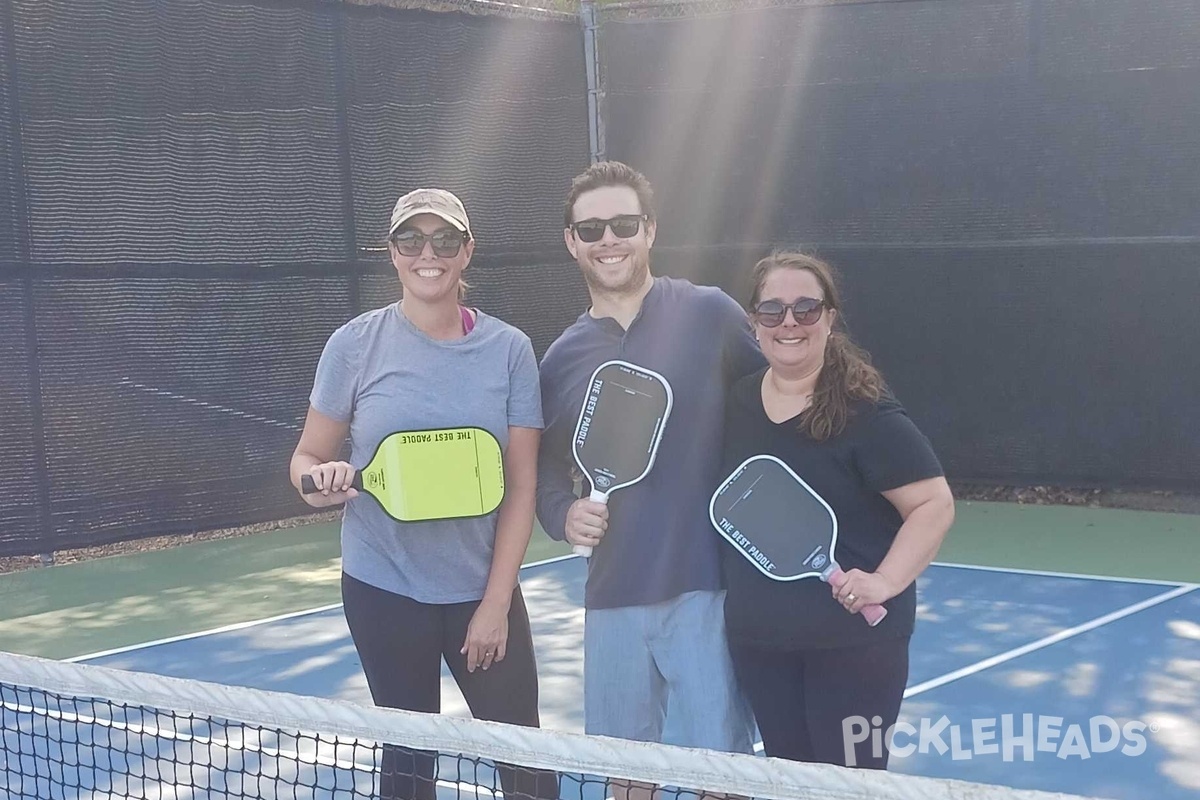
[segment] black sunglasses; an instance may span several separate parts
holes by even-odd
[[[397,232],[391,240],[400,254],[409,257],[421,256],[427,241],[432,243],[433,252],[437,257],[450,258],[457,256],[466,239],[465,233],[454,230],[441,230],[429,235],[416,230],[408,229]]]
[[[637,215],[628,214],[615,216],[609,219],[589,219],[571,223],[570,228],[581,241],[588,243],[594,243],[603,238],[606,227],[610,227],[617,238],[627,239],[638,233],[642,221],[648,219],[647,214]]]
[[[784,322],[787,310],[791,309],[797,323],[805,326],[815,324],[820,318],[824,309],[827,305],[824,300],[809,298],[801,298],[794,303],[787,305],[777,300],[765,300],[758,304],[753,311],[758,322],[766,327],[776,327]]]

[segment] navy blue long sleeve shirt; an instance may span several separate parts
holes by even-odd
[[[674,278],[656,277],[639,313],[626,332],[613,318],[595,319],[585,312],[547,350],[540,365],[544,426],[539,457],[537,515],[544,529],[555,540],[565,540],[565,517],[576,496],[571,442],[591,373],[603,362],[618,358],[662,374],[672,387],[673,405],[652,470],[640,483],[613,491],[608,500],[609,524],[605,537],[593,551],[585,593],[586,608],[606,608],[657,603],[690,591],[720,589],[719,541],[708,517],[708,502],[718,483],[723,440],[722,431],[727,389],[739,378],[766,366],[742,307],[721,290]]]

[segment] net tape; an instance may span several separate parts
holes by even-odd
[[[1074,796],[973,783],[716,752],[509,725],[436,714],[422,714],[364,706],[347,702],[7,654],[0,656],[0,714],[5,720],[0,762],[0,780],[11,780],[19,753],[10,749],[15,736],[41,734],[14,728],[12,720],[37,715],[48,720],[161,736],[165,733],[124,719],[122,715],[37,708],[32,699],[43,693],[65,697],[72,708],[135,707],[182,715],[191,719],[225,720],[293,737],[297,731],[311,732],[341,748],[359,742],[378,743],[573,775],[586,775],[692,789],[708,794],[726,794],[775,800],[1070,800]],[[284,757],[274,746],[185,732],[165,735],[202,744],[253,749],[258,756]],[[310,756],[331,766],[345,766],[336,748],[332,756]]]

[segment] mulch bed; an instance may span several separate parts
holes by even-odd
[[[1200,514],[1200,495],[1160,490],[1110,490],[1047,486],[1034,486],[1022,487],[963,484],[952,484],[956,499],[985,501],[1010,502],[1027,505],[1057,505],[1099,508],[1109,508],[1179,513]]]
[[[196,533],[154,537],[85,548],[56,551],[53,555],[53,564],[67,564],[116,555],[123,555],[160,550],[196,542],[235,538],[275,530],[298,527],[311,524],[338,521],[341,517],[341,509],[282,520]],[[0,557],[0,574],[32,569],[44,565],[40,556],[18,556],[14,557]]]

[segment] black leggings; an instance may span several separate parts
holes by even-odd
[[[887,769],[888,757],[886,732],[897,720],[908,675],[908,638],[888,640],[868,646],[799,651],[771,651],[731,644],[735,673],[752,706],[767,756],[799,761],[824,763],[873,769]],[[855,743],[853,733],[844,736],[843,722],[855,716],[863,719],[858,729],[869,732],[864,741]]]
[[[438,605],[426,604],[374,587],[342,573],[342,593],[345,616],[376,706],[440,714],[441,659],[446,661],[475,718],[539,728],[537,671],[528,616],[519,585],[514,591],[508,619],[509,631],[505,658],[484,670],[466,671],[466,655],[460,652],[478,602]],[[384,746],[380,797],[385,799],[434,800],[436,753]],[[505,795],[509,798],[558,798],[557,779],[553,773],[497,765]],[[470,781],[470,770],[464,768],[465,779]]]

